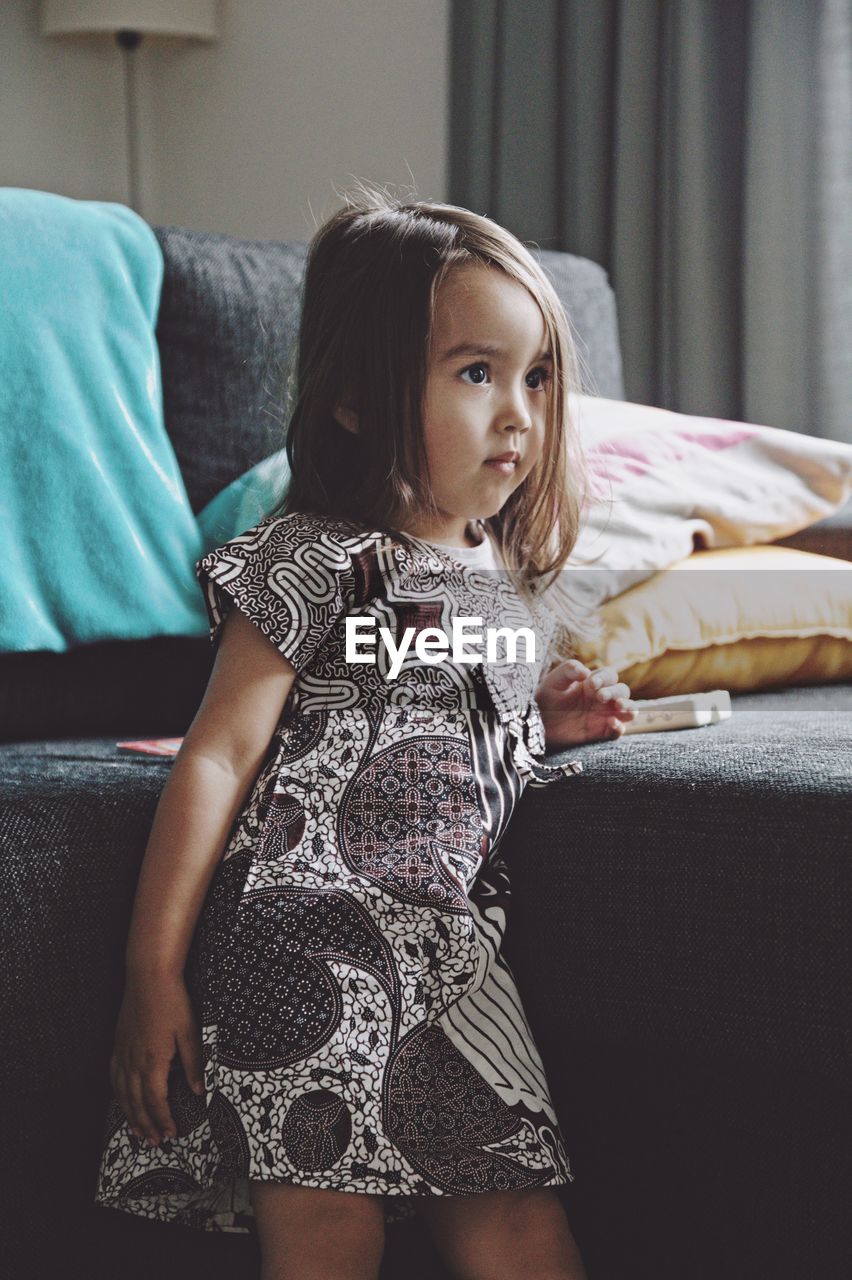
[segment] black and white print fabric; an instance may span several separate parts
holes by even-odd
[[[268,518],[197,562],[215,643],[228,610],[236,603],[298,672],[260,771],[229,835],[203,904],[186,965],[186,980],[202,1029],[206,1093],[194,1096],[175,1057],[167,1086],[178,1135],[154,1147],[135,1137],[114,1099],[110,1106],[95,1199],[104,1206],[215,1231],[253,1230],[249,1178],[384,1195],[387,1221],[412,1213],[411,1197],[557,1185],[573,1180],[541,1062],[509,967],[501,954],[511,888],[499,844],[522,790],[580,772],[580,763],[545,765],[543,728],[534,696],[554,619],[522,598],[506,574],[474,570],[428,542],[307,515]],[[375,664],[346,663],[344,619],[370,616],[400,639],[407,628],[437,627],[451,635],[453,617],[479,617],[487,627],[533,627],[541,649],[538,662],[422,662],[411,647],[396,679],[387,678],[389,658],[378,644]]]

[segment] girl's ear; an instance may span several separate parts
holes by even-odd
[[[333,416],[337,422],[347,430],[354,434],[358,434],[358,422],[357,415],[349,403],[341,403],[336,406]]]

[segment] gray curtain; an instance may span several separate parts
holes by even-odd
[[[683,412],[762,423],[852,441],[852,0],[455,0],[452,11],[449,199],[496,219],[526,242],[590,257],[607,269],[618,303],[627,399]]]

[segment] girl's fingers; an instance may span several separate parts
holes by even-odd
[[[590,674],[590,669],[578,659],[569,659],[561,664],[561,670],[570,671],[583,676]]]
[[[608,667],[595,670],[591,673],[586,680],[588,687],[598,690],[606,686],[613,685],[618,681],[618,673],[614,668]]]
[[[565,662],[555,669],[559,678],[559,683],[564,690],[571,688],[576,682],[585,679],[590,673],[590,669],[580,662],[572,659]]]
[[[618,673],[614,668],[607,667],[596,670],[583,680],[583,684],[586,691],[592,693],[601,701],[605,701],[615,697],[629,697],[630,693],[629,686],[623,682],[619,682]]]
[[[132,1132],[138,1137],[144,1137],[143,1125],[130,1091],[128,1074],[120,1067],[116,1076],[116,1083],[114,1090],[117,1103],[127,1118],[128,1124]]]
[[[610,685],[606,685],[598,689],[597,695],[597,699],[601,701],[614,701],[618,699],[629,700],[630,694],[629,686],[621,682]]]
[[[149,1113],[144,1099],[141,1076],[138,1072],[128,1073],[127,1089],[130,1105],[130,1109],[127,1113],[132,1125],[141,1131],[141,1136],[153,1141],[158,1135],[155,1126]]]
[[[204,1089],[204,1071],[202,1057],[202,1046],[200,1037],[196,1030],[193,1026],[186,1032],[177,1034],[178,1049],[185,1077],[191,1089],[197,1093],[202,1093]]]
[[[161,1066],[143,1079],[143,1092],[148,1112],[152,1118],[158,1131],[154,1136],[157,1140],[160,1132],[165,1136],[176,1136],[176,1126],[169,1109],[167,1094],[168,1066]]]

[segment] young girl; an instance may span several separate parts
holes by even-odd
[[[576,362],[564,311],[547,277],[521,243],[490,220],[454,206],[397,200],[364,187],[316,233],[307,258],[295,395],[286,441],[292,480],[279,510],[197,563],[217,652],[210,683],[162,792],[140,875],[126,955],[126,983],[109,1070],[113,1094],[96,1194],[98,1203],[155,1219],[259,1235],[263,1280],[377,1276],[387,1222],[420,1211],[453,1273],[465,1277],[584,1277],[585,1272],[555,1188],[573,1180],[544,1072],[502,946],[510,895],[499,843],[523,788],[575,776],[580,762],[545,764],[545,749],[619,736],[636,711],[615,671],[553,661],[559,632],[544,595],[573,548],[581,512],[580,459],[566,406]],[[531,630],[537,649],[489,655],[472,640],[504,628]],[[451,651],[452,624],[465,622],[465,653]]]

